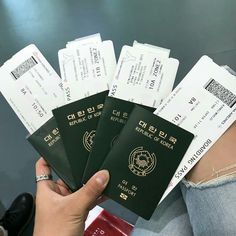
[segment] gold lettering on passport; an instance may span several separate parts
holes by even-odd
[[[128,117],[129,114],[127,112],[123,112],[118,110],[113,110],[112,112],[112,116],[111,114],[110,119],[111,121],[123,124],[126,124]]]
[[[128,166],[132,173],[138,176],[140,176],[144,177],[151,173],[155,168],[156,166],[157,161],[156,156],[155,154],[143,149],[143,146],[135,148],[130,154],[129,157],[129,164]]]
[[[87,121],[88,120],[101,116],[101,109],[103,108],[103,104],[99,104],[96,106],[88,107],[83,110],[80,110],[74,113],[67,115],[67,120],[70,126],[78,125],[79,124]]]
[[[131,196],[131,197],[135,197],[136,195],[136,191],[135,193],[136,190],[129,189],[129,188],[120,184],[118,184],[117,187],[127,194]]]
[[[53,130],[44,137],[44,140],[50,148],[52,146],[61,138],[60,135],[59,130],[58,128],[54,128]]]
[[[165,130],[158,129],[158,127],[153,126],[142,120],[140,120],[135,128],[135,130],[148,138],[153,140],[164,146],[169,149],[173,150],[175,145],[177,141],[177,140],[178,139],[173,136],[164,131]]]
[[[124,199],[122,200],[127,200],[129,196],[130,197],[135,197],[137,192],[138,188],[134,185],[129,184],[128,181],[123,179],[117,186],[117,188],[121,190],[122,192],[120,194],[120,198]]]
[[[93,130],[89,132],[87,131],[85,132],[83,136],[83,144],[86,150],[90,152],[92,148],[93,142],[96,132],[97,131]]]

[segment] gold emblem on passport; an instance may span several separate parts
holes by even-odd
[[[135,148],[130,154],[129,157],[129,168],[132,172],[133,173],[138,176],[145,176],[152,172],[155,169],[157,160],[155,154],[143,149],[143,146]]]
[[[86,150],[90,152],[91,151],[93,142],[96,132],[97,131],[93,130],[89,132],[87,131],[85,132],[83,136],[83,144]]]
[[[120,194],[120,198],[121,198],[125,200],[127,200],[128,196],[126,194],[122,193]]]

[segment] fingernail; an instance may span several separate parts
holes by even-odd
[[[108,170],[103,170],[99,171],[96,175],[96,181],[99,185],[103,185],[104,186],[108,183],[109,179],[109,174]]]

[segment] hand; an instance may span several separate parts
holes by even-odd
[[[62,236],[78,236],[83,235],[86,219],[89,211],[100,201],[100,197],[109,180],[109,174],[107,170],[103,170],[96,173],[82,188],[72,194],[67,186],[60,180],[55,182],[51,180],[45,180],[37,182],[36,205],[36,212],[35,221],[34,236],[48,236],[46,235],[55,236],[53,235]],[[36,175],[51,174],[51,170],[50,168],[43,158],[40,158],[36,164]]]

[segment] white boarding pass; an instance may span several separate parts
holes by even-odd
[[[123,46],[119,59],[115,74],[111,84],[110,89],[109,96],[114,97],[128,101],[151,107],[157,108],[162,101],[172,90],[178,67],[179,63],[177,59],[169,58],[165,56],[160,56],[156,48],[151,52],[151,47],[144,46],[140,47]]]
[[[109,85],[110,81],[113,76],[115,70],[116,64],[116,60],[112,41],[104,41],[101,43],[81,45],[77,47],[63,49],[58,52],[61,75],[63,83],[65,102],[69,103],[83,98],[109,89]]]
[[[0,74],[1,79],[0,90],[6,99],[30,133],[32,133],[42,126],[46,121],[52,117],[52,113],[51,110],[64,104],[63,93],[61,79],[36,47],[35,45],[29,45],[16,54],[1,67]]]
[[[95,34],[83,37],[78,38],[72,41],[70,41],[66,44],[66,48],[71,48],[80,46],[85,45],[101,43],[102,41],[101,36],[98,32],[97,34]]]
[[[186,76],[167,98],[163,102],[154,113],[159,116],[196,135],[193,140],[176,171],[170,183],[161,200],[162,201],[167,195],[180,181],[200,159],[229,127],[236,119],[236,77],[231,74],[223,68],[214,63],[210,57],[203,56]]]
[[[147,44],[140,43],[136,41],[133,42],[133,47],[136,48],[144,49],[145,50],[151,53],[154,53],[161,57],[163,57],[168,58],[170,54],[170,49],[164,48],[158,46]]]

